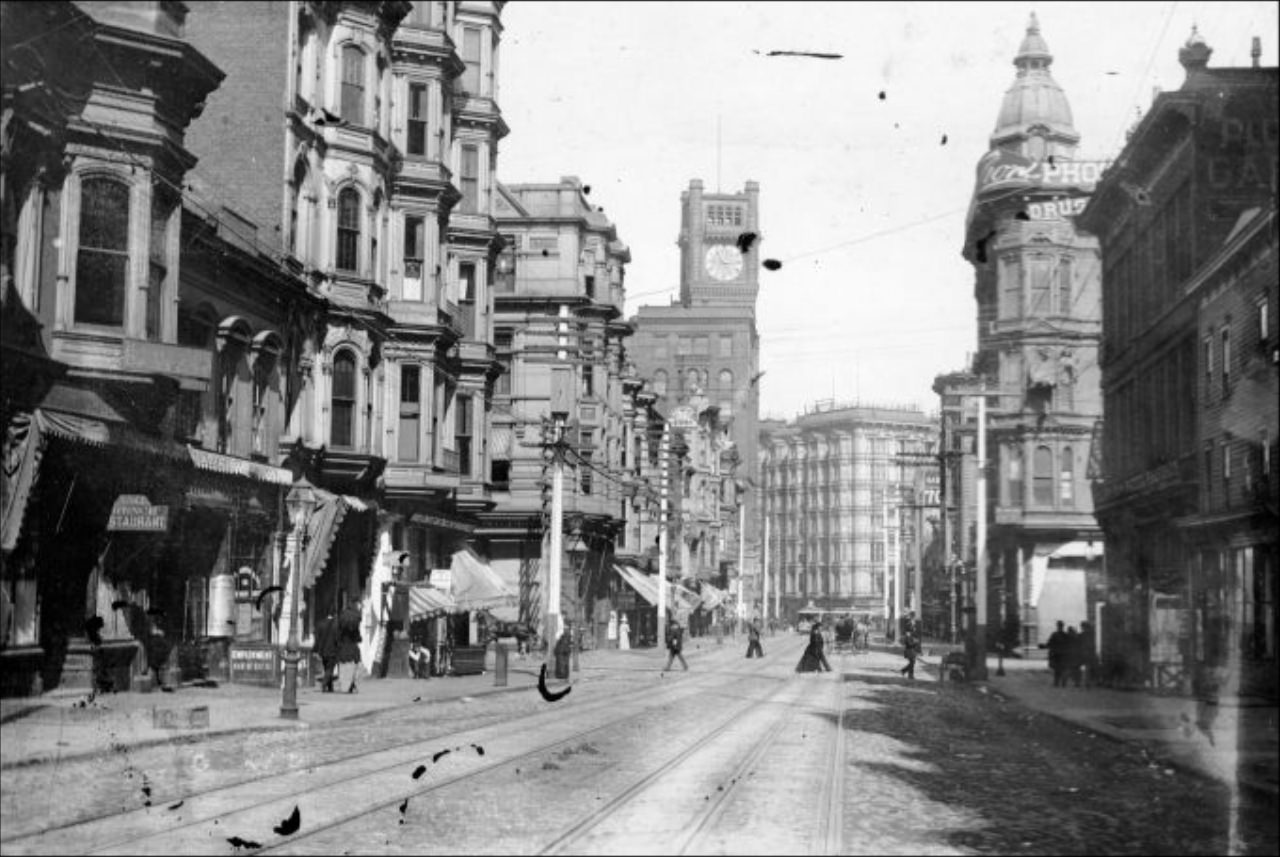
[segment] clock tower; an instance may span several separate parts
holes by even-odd
[[[680,303],[687,307],[713,306],[754,308],[758,290],[759,253],[762,237],[759,231],[758,209],[759,185],[753,181],[746,182],[744,190],[738,193],[706,193],[701,180],[694,178],[686,192],[682,193],[682,228],[677,242],[681,250],[681,278]]]

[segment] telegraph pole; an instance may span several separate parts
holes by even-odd
[[[744,591],[745,557],[745,534],[744,530],[745,518],[745,490],[739,504],[738,526],[739,534],[737,603],[737,626],[741,630],[745,617]]]
[[[667,598],[666,585],[667,570],[668,518],[669,505],[668,488],[670,433],[669,421],[664,419],[660,453],[660,458],[662,470],[660,480],[659,558],[657,621],[657,646],[660,654],[666,647],[666,602]]]
[[[554,675],[555,659],[554,649],[562,630],[561,603],[564,445],[565,422],[575,406],[575,377],[571,366],[558,363],[551,368],[551,391],[549,409],[553,422],[552,446],[553,450],[553,475],[551,504],[547,596],[547,644],[546,661],[548,671]],[[559,309],[560,320],[557,324],[557,361],[567,361],[569,307],[562,304]]]
[[[769,618],[769,576],[770,572],[769,563],[769,519],[766,509],[765,514],[762,558],[762,623],[767,626]],[[764,509],[764,504],[762,500],[760,508]]]
[[[986,454],[986,393],[984,384],[979,394],[977,414],[976,508],[976,621],[974,645],[974,668],[970,674],[975,678],[983,681],[987,676],[986,660],[987,602],[987,566],[986,549],[987,509]]]

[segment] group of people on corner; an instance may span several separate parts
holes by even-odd
[[[1099,660],[1092,641],[1094,631],[1088,621],[1081,622],[1080,632],[1073,625],[1064,629],[1064,621],[1057,620],[1056,629],[1040,647],[1048,649],[1048,665],[1053,674],[1053,687],[1060,687],[1091,687],[1098,681]]]
[[[316,625],[316,651],[321,659],[323,671],[321,682],[322,692],[335,692],[335,681],[339,688],[348,693],[358,693],[357,679],[359,672],[360,651],[359,644],[363,641],[360,631],[361,615],[358,609],[349,601],[347,606],[335,617],[332,611]]]

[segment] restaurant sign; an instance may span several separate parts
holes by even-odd
[[[145,495],[122,495],[118,496],[112,508],[106,531],[163,532],[168,529],[168,515],[169,507],[165,505],[152,505]]]

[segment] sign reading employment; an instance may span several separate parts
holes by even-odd
[[[113,505],[107,527],[107,531],[164,532],[168,527],[168,505],[153,506],[145,495],[119,495]]]

